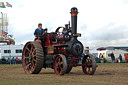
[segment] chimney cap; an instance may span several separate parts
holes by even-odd
[[[78,12],[78,9],[76,7],[72,7],[71,10],[71,12]]]

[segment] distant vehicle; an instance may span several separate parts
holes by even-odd
[[[22,58],[22,54],[23,46],[25,45],[3,45],[5,46],[0,46],[0,59],[5,58],[6,59],[11,58],[12,60],[13,56],[15,59],[16,57],[21,60]]]
[[[106,61],[110,63],[111,61],[111,53],[113,52],[116,60],[120,60],[118,58],[121,53],[122,57],[122,62],[126,62],[125,57],[126,54],[128,54],[128,52],[123,50],[100,50],[102,51],[98,51],[98,59],[101,52],[101,54],[105,53],[105,57]]]

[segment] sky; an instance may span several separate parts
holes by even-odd
[[[81,33],[82,35],[79,39],[83,44],[84,46],[88,46],[91,48],[96,48],[106,46],[128,46],[128,33],[127,35],[128,29],[128,0],[0,0],[0,2],[8,2],[13,5],[11,9],[10,7],[4,8],[0,8],[0,12],[7,13],[8,15],[9,26],[8,27],[8,33],[13,35],[13,37],[16,42],[16,44],[24,44],[29,41],[33,41],[34,37],[33,33],[37,27],[38,23],[42,23],[43,27],[44,28],[48,28],[48,32],[54,32],[58,26],[63,26],[68,23],[71,19],[70,10],[73,7],[77,7],[79,12],[78,17],[78,22],[77,27],[78,33]]]

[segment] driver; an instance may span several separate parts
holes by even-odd
[[[40,23],[39,22],[38,27],[35,31],[34,34],[36,38],[38,38],[44,33],[44,29],[42,28],[42,24]]]

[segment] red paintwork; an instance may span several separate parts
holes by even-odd
[[[67,55],[65,48],[65,45],[68,43],[64,43],[63,35],[60,35],[58,36],[58,34],[52,33],[48,33],[44,35],[42,35],[46,37],[45,46],[46,47],[53,46],[54,48],[54,53],[57,54],[63,54],[67,57],[69,57],[70,56],[72,64],[68,64],[68,66],[74,66],[72,67],[81,66],[85,66],[85,64],[80,64],[76,61],[79,59],[80,59],[80,57],[76,57],[71,55]],[[55,42],[57,43],[55,43],[51,40],[56,39],[56,35],[57,36],[59,37],[61,43]],[[41,43],[41,40],[34,40],[36,41],[40,43]],[[61,44],[62,43],[64,44]]]
[[[76,67],[76,66],[80,65],[77,63],[77,59],[79,59],[79,57],[71,56],[72,66]]]
[[[66,52],[65,47],[62,47],[61,50],[64,55],[67,56]]]
[[[98,50],[102,51],[100,50],[105,50],[107,48],[102,47],[97,49]]]
[[[48,34],[46,37],[45,47],[46,45],[46,47],[51,46],[49,36]]]
[[[63,40],[64,42],[63,35],[62,33],[59,37],[59,38],[62,42]]]
[[[41,44],[42,44],[41,40],[40,40],[37,38],[35,38],[34,41],[39,42]]]
[[[61,61],[62,57],[59,55],[55,58],[54,65],[54,71],[57,75],[61,75],[61,71],[63,71],[63,64],[64,64],[62,59]],[[58,64],[58,65],[57,66],[57,64]],[[59,70],[60,70],[60,71],[59,72]]]

